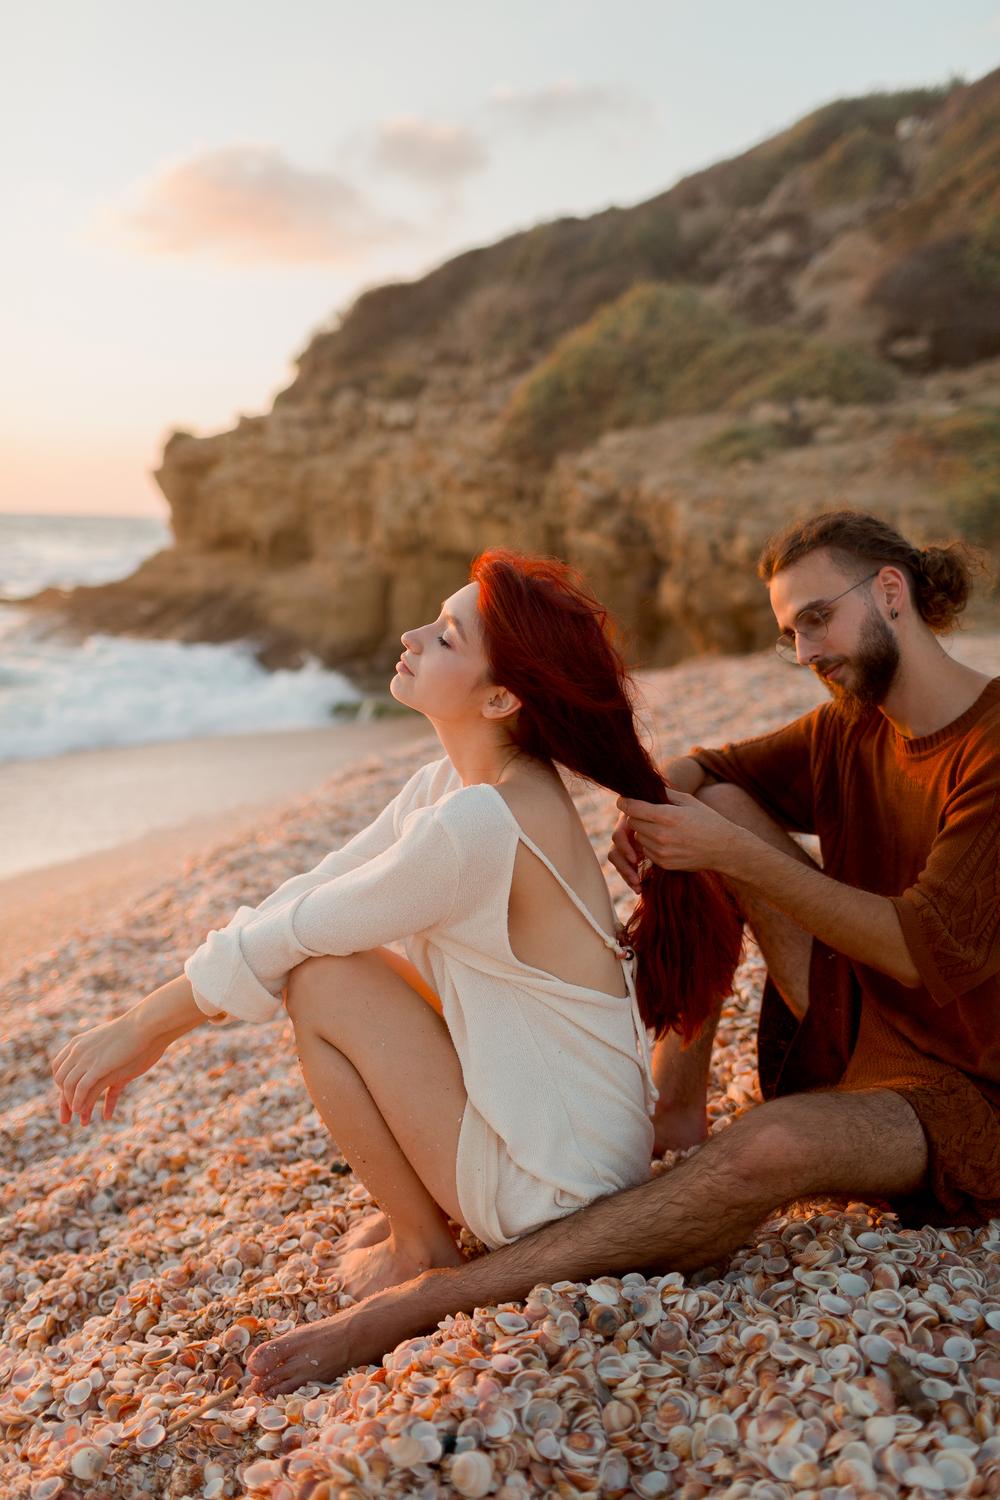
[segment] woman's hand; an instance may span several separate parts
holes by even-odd
[[[127,1083],[147,1072],[164,1052],[172,1039],[169,1035],[151,1036],[142,1034],[127,1014],[96,1026],[70,1040],[52,1060],[52,1072],[60,1091],[60,1124],[70,1124],[74,1113],[79,1113],[81,1126],[88,1124],[96,1101],[104,1094],[103,1120],[110,1120],[120,1094]]]

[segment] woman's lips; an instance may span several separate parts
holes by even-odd
[[[397,672],[408,675],[413,676],[415,675],[402,658],[400,658],[396,666]]]

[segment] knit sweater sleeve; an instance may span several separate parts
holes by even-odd
[[[284,906],[290,901],[345,873],[359,868],[391,847],[399,838],[401,822],[410,811],[435,800],[456,779],[450,763],[443,759],[424,766],[415,773],[373,822],[355,835],[339,849],[331,851],[313,868],[289,878],[256,906],[240,905],[224,928],[211,931],[205,941],[184,963],[184,972],[192,986],[195,1001],[213,1023],[224,1024],[238,1013],[251,1020],[269,1019],[261,1007],[259,1014],[219,1012],[211,1003],[204,987],[212,971],[209,961],[236,932],[261,914]]]
[[[906,943],[924,985],[938,1003],[944,1005],[1000,974],[1000,775],[994,762],[959,784],[943,807],[940,830],[931,847],[927,862],[915,883],[893,900]]]
[[[783,826],[796,831],[810,833],[815,831],[813,756],[818,733],[823,723],[822,710],[814,710],[776,731],[714,749],[697,746],[688,752],[709,774],[744,790]]]
[[[199,1007],[261,1022],[277,1014],[292,969],[309,957],[367,952],[388,942],[426,930],[444,921],[454,904],[461,885],[459,854],[434,805],[414,811],[405,818],[400,837],[381,853],[322,882],[295,890],[281,904],[270,901],[257,910],[250,910],[239,924],[211,934],[186,967]]]

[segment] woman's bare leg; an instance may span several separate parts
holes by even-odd
[[[401,975],[374,953],[341,958],[313,958],[296,967],[289,981],[286,1004],[294,1025],[299,1058],[310,1095],[344,1156],[386,1214],[389,1237],[370,1245],[355,1245],[338,1258],[334,1272],[353,1295],[360,1297],[415,1273],[408,1266],[455,1265],[460,1259],[445,1217],[459,1218],[456,1182],[458,1136],[466,1099],[460,1064],[443,1021]]]
[[[390,1231],[389,1221],[381,1209],[375,1209],[367,1212],[339,1237],[337,1244],[338,1257],[351,1250],[372,1245],[388,1238]],[[443,1014],[440,999],[428,985],[411,961],[390,948],[384,947],[375,950],[377,955],[392,971],[400,976],[439,1015]]]

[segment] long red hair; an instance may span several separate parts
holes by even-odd
[[[483,552],[472,564],[470,578],[480,584],[479,610],[492,678],[517,696],[523,705],[511,723],[511,740],[527,754],[559,764],[586,779],[623,795],[654,803],[666,803],[666,782],[639,737],[634,711],[634,682],[613,639],[609,614],[588,591],[578,573],[559,561],[496,548]],[[644,1023],[659,1035],[673,1029],[689,1044],[719,1000],[729,994],[742,943],[742,917],[719,877],[709,872],[672,872],[650,864],[642,877],[640,895],[625,930],[637,957],[636,994]]]

